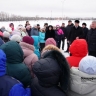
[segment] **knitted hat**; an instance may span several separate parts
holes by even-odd
[[[33,45],[34,43],[34,39],[32,37],[28,36],[24,36],[22,40],[23,42]]]
[[[3,33],[1,32],[0,31],[0,36],[4,37],[3,36]]]
[[[22,39],[21,36],[20,36],[16,34],[17,35],[13,35],[10,39],[11,41],[15,41],[19,43],[19,41],[20,43]]]
[[[56,41],[52,38],[48,38],[45,43],[45,46],[49,45],[53,45],[56,46]]]
[[[87,56],[85,57],[80,61],[79,66],[79,70],[85,73],[93,75],[95,74],[96,76],[96,58],[92,56]]]
[[[10,36],[10,34],[8,32],[4,31],[3,33],[3,37],[9,38]]]

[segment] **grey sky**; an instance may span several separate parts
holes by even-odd
[[[62,3],[63,5],[63,16],[76,17],[96,17],[96,0],[0,0],[0,11],[3,11],[11,14],[12,13],[17,15],[28,16],[34,16],[38,15],[39,16],[43,16],[50,17],[52,15],[52,17],[54,17],[61,16],[62,18]],[[61,2],[64,1],[64,4]],[[52,14],[51,13],[52,10]]]

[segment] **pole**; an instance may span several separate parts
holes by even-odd
[[[64,0],[62,0],[61,4],[62,2],[62,22],[63,24],[63,20],[64,10]]]

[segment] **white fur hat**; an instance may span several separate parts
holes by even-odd
[[[34,24],[33,27],[37,27],[37,24]]]
[[[85,73],[93,75],[95,74],[96,76],[96,58],[92,56],[87,56],[85,57],[80,61],[79,66],[79,70]]]
[[[12,41],[21,42],[22,40],[21,36],[16,34],[14,35],[9,39]]]
[[[3,37],[5,37],[9,38],[10,37],[10,33],[5,31],[3,33]]]
[[[10,32],[8,33],[12,32],[12,30],[9,26],[9,28],[7,28],[7,32]]]

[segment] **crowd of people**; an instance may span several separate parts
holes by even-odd
[[[79,20],[75,20],[74,24],[70,19],[67,26],[66,27],[64,22],[60,25],[53,26],[47,24],[49,23],[45,23],[43,28],[40,28],[40,24],[34,24],[32,27],[29,21],[26,21],[26,22],[25,26],[21,25],[21,24],[17,26],[17,28],[13,27],[16,26],[12,23],[9,24],[9,28],[2,27],[0,30],[0,96],[95,96],[96,94],[96,62],[96,21],[93,21],[91,25],[90,24],[90,29],[88,28],[86,23],[82,23],[82,28],[79,24],[80,22]],[[65,44],[65,40],[67,40],[67,50],[64,52],[68,52],[70,56],[66,57],[65,57],[63,52]],[[60,50],[60,47],[62,47],[62,50]]]

